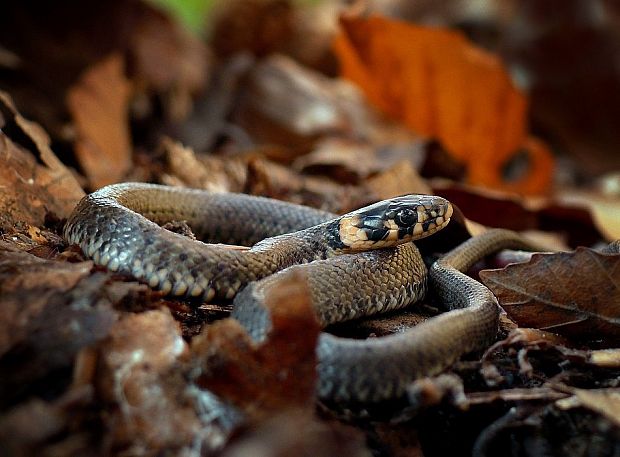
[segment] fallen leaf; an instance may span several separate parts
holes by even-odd
[[[294,32],[293,25],[294,12],[293,5],[285,0],[230,0],[226,2],[218,3],[218,7],[213,12],[213,33],[212,44],[216,53],[221,57],[226,58],[241,52],[250,52],[257,56],[262,56],[282,52],[287,46]]]
[[[254,343],[239,323],[233,319],[227,319],[214,323],[193,339],[191,345],[192,369],[198,385],[239,408],[253,420],[257,420],[273,413],[291,408],[311,408],[313,404],[316,378],[316,355],[315,350],[320,328],[310,301],[306,280],[300,274],[291,274],[288,278],[279,282],[278,287],[267,292],[265,302],[271,314],[272,326],[264,342]]]
[[[0,169],[0,227],[8,231],[16,222],[25,222],[34,226],[42,226],[48,213],[53,212],[59,217],[67,217],[84,194],[79,184],[71,173],[54,154],[50,148],[50,139],[40,126],[22,117],[16,110],[10,97],[5,93],[0,91],[0,143],[0,161],[3,165]]]
[[[313,151],[298,158],[293,162],[292,167],[299,172],[320,175],[326,175],[341,183],[355,184],[382,169],[382,163],[375,153],[375,149],[370,144],[360,141],[349,139],[327,137],[326,139],[318,142]]]
[[[75,144],[76,156],[93,189],[121,180],[131,167],[131,155],[132,149],[129,130],[128,111],[130,84],[124,74],[124,63],[120,54],[113,54],[89,68],[67,93],[67,105],[74,122],[77,136]]]
[[[27,451],[31,451],[34,444],[38,444],[56,435],[64,429],[67,417],[57,407],[39,399],[33,399],[28,402],[20,405],[9,413],[0,418],[0,440],[3,444],[3,451],[8,455],[26,455]]]
[[[235,103],[239,87],[243,83],[243,79],[255,61],[246,54],[241,54],[231,58],[227,61],[214,66],[209,83],[201,96],[196,100],[192,111],[184,121],[176,126],[175,139],[196,151],[209,151],[213,149],[221,135],[241,138],[237,142],[242,143],[246,135],[233,128],[231,132],[227,119]]]
[[[132,65],[132,76],[140,88],[147,91],[165,95],[164,113],[169,120],[178,122],[183,120],[192,109],[192,97],[205,88],[209,75],[209,51],[202,41],[192,35],[163,12],[146,4],[140,4],[142,9],[136,19],[137,23],[132,24],[129,49]]]
[[[242,128],[252,140],[260,144],[287,145],[286,154],[280,154],[282,162],[290,162],[312,149],[316,141],[327,136],[338,136],[348,138],[360,138],[375,145],[400,144],[419,142],[419,137],[381,115],[367,103],[359,89],[350,82],[340,79],[329,78],[322,74],[311,70],[284,56],[274,55],[261,60],[248,71],[237,97],[238,101],[233,112],[233,122]]]
[[[233,158],[222,158],[210,155],[198,155],[190,148],[184,146],[166,137],[160,142],[166,156],[167,164],[167,173],[162,178],[163,183],[169,185],[180,185],[193,188],[204,189],[216,192],[241,192],[247,173],[246,164]]]
[[[363,433],[345,425],[332,422],[328,423],[318,420],[306,410],[292,409],[269,419],[243,434],[222,453],[222,457],[236,457],[259,456],[298,456],[329,457],[337,455],[343,455],[355,457],[370,457],[370,452],[366,447]]]
[[[441,180],[433,180],[431,183],[434,193],[447,199],[460,208],[469,219],[490,227],[500,227],[522,232],[536,230],[555,232],[562,237],[569,246],[590,246],[604,238],[610,239],[606,237],[606,230],[598,223],[584,198],[580,200],[568,197],[575,192],[564,190],[551,198],[543,197],[520,197],[515,194],[474,187]],[[609,209],[608,219],[614,219],[616,211]],[[558,244],[559,239],[551,244]]]
[[[620,239],[620,198],[618,195],[612,196],[608,196],[602,193],[579,191],[575,189],[565,189],[558,191],[555,198],[563,205],[569,207],[578,207],[587,208],[590,212],[595,226],[605,239],[609,241]]]
[[[92,267],[92,262],[70,263],[62,263],[41,259],[25,252],[21,252],[7,243],[1,242],[0,250],[0,357],[14,344],[27,336],[29,323],[40,315],[53,297],[63,293],[68,293],[77,283],[88,275]]]
[[[599,5],[592,2],[558,3],[553,5],[561,6],[563,11],[548,9],[551,4],[543,2],[515,2],[504,20],[507,27],[500,31],[499,48],[513,68],[517,68],[520,75],[526,83],[530,99],[533,124],[557,144],[565,157],[569,157],[577,175],[593,177],[620,168],[620,158],[617,132],[620,128],[620,79],[616,66],[608,64],[618,57],[618,21],[620,10],[616,2],[604,2]],[[574,63],[588,60],[587,68]]]
[[[73,84],[81,72],[115,50],[124,51],[136,19],[146,7],[144,3],[113,0],[103,5],[87,4],[47,4],[15,3],[5,4],[0,19],[0,39],[3,48],[11,51],[19,60],[19,64],[10,74],[5,73],[2,78],[2,85],[14,98],[21,111],[44,126],[53,138],[67,142],[67,110],[63,102],[68,88]]]
[[[345,133],[351,130],[351,119],[341,105],[341,101],[338,95],[338,85],[323,75],[306,69],[290,59],[283,56],[276,55],[267,58],[257,64],[249,71],[245,86],[234,114],[235,121],[257,141],[264,143],[288,144],[295,147],[289,150],[293,158],[304,153],[313,140],[322,135],[333,133]]]
[[[389,187],[394,188],[403,187],[396,195],[401,195],[408,192],[408,188],[418,185],[429,188],[422,184],[422,180],[419,176],[411,183],[407,183],[408,179],[417,174],[417,169],[424,159],[424,143],[413,138],[405,139],[401,142],[398,138],[387,139],[388,143],[375,144],[357,139],[327,136],[324,140],[319,140],[311,152],[297,159],[292,163],[292,167],[302,173],[328,177],[341,184],[359,184],[380,174],[384,173],[400,175]],[[386,177],[386,181],[391,178]]]
[[[612,422],[618,427],[620,426],[620,389],[590,389],[592,390],[567,388],[559,390],[564,391],[572,392],[573,396],[566,398],[557,400],[555,404],[559,409],[566,410],[576,408],[585,408],[603,416]]]
[[[106,275],[89,275],[93,262],[65,263],[41,259],[1,243],[0,248],[0,337],[0,369],[4,375],[0,377],[0,408],[34,394],[49,396],[50,392],[70,383],[70,369],[77,353],[82,349],[104,338],[117,317],[103,291]]]
[[[557,391],[549,387],[519,388],[484,392],[475,392],[467,394],[467,404],[471,406],[482,404],[483,405],[499,401],[504,402],[519,402],[534,401],[534,402],[559,400],[567,397],[568,394]]]
[[[589,356],[588,361],[594,365],[601,367],[610,368],[620,368],[620,349],[614,348],[615,349],[599,350],[594,350],[590,352]]]
[[[188,351],[181,335],[180,326],[166,309],[127,315],[113,326],[108,337],[98,348],[98,370],[95,382],[105,400],[118,406],[105,418],[111,440],[118,445],[139,442],[151,448],[176,447],[192,441],[198,433],[199,420],[193,407],[181,399],[186,384],[179,375],[171,370],[181,356]]]
[[[578,248],[573,252],[546,254],[534,254],[529,263],[512,264],[500,270],[487,270],[480,272],[480,276],[485,285],[490,288],[510,317],[522,327],[532,327],[555,332],[564,336],[582,339],[602,339],[606,346],[617,344],[620,340],[620,254],[603,254],[587,248]]]
[[[526,125],[527,99],[515,86],[498,58],[470,43],[461,33],[450,30],[417,26],[381,17],[376,16],[368,18],[341,18],[343,32],[335,40],[335,50],[341,63],[341,74],[359,85],[373,104],[392,117],[401,121],[418,133],[439,139],[448,151],[467,164],[469,181],[474,184],[514,190],[525,193],[541,193],[547,191],[551,183],[553,168],[553,158],[542,142],[528,136]],[[503,178],[503,169],[520,152],[526,152],[529,164],[527,174],[510,182]]]
[[[252,157],[248,162],[248,174],[244,189],[246,193],[265,196],[318,208],[335,213],[343,213],[369,204],[375,201],[369,194],[368,189],[361,186],[346,186],[321,176],[305,176],[295,172],[290,168],[260,157]]]
[[[376,200],[381,200],[393,198],[405,194],[431,194],[432,191],[430,187],[417,172],[409,160],[404,159],[398,162],[388,169],[366,181],[366,186],[373,191]]]

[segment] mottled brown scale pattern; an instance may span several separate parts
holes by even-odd
[[[358,401],[361,397],[367,401],[375,401],[402,396],[411,381],[418,378],[438,374],[465,353],[486,348],[493,340],[498,332],[499,306],[495,297],[489,289],[463,273],[477,261],[485,256],[502,249],[516,249],[541,250],[512,231],[500,229],[494,229],[471,239],[451,251],[432,265],[429,276],[431,285],[448,311],[424,322],[405,332],[380,338],[362,341],[342,339],[328,334],[322,334],[317,348],[319,363],[319,380],[318,393],[322,397],[342,402]],[[344,364],[350,369],[345,373],[339,368]]]
[[[144,184],[129,183],[106,187],[84,198],[78,205],[65,226],[65,239],[76,244],[99,265],[130,274],[165,292],[181,296],[195,296],[208,301],[216,296],[235,300],[234,314],[256,339],[262,339],[270,329],[270,318],[264,299],[266,291],[288,274],[299,272],[306,277],[317,316],[323,325],[402,307],[419,300],[426,292],[428,274],[417,249],[412,243],[353,254],[335,255],[352,251],[341,237],[341,221],[369,218],[365,230],[373,236],[399,238],[393,233],[424,237],[435,223],[441,228],[448,221],[453,209],[444,199],[430,196],[411,196],[370,206],[341,217],[304,207],[246,195],[224,194]],[[498,307],[494,297],[484,286],[459,272],[484,255],[501,248],[530,246],[510,231],[493,231],[469,241],[448,254],[431,268],[430,279],[449,311],[401,334],[366,340],[349,340],[322,333],[317,349],[319,382],[318,393],[323,398],[346,402],[374,402],[401,396],[410,382],[416,378],[438,373],[465,352],[483,348],[494,338],[497,330]],[[253,245],[251,249],[242,250],[201,243],[163,229],[156,225],[172,220],[185,220],[199,237],[211,242]],[[375,219],[382,210],[387,217],[385,223]],[[416,214],[402,212],[403,207],[413,207]],[[413,225],[403,227],[403,220],[411,220]],[[422,226],[430,229],[419,234]]]
[[[426,290],[427,272],[418,250],[411,242],[391,249],[382,249],[353,254],[345,254],[326,260],[319,260],[306,265],[296,265],[249,286],[235,297],[233,316],[244,324],[254,339],[259,340],[264,338],[269,329],[263,300],[269,287],[276,287],[284,276],[296,272],[300,272],[307,277],[311,298],[319,322],[324,326],[334,323],[363,317],[404,307],[424,297]]]
[[[232,194],[217,194],[201,191],[142,184],[122,184],[107,187],[84,198],[75,209],[65,228],[65,238],[71,243],[78,244],[86,255],[111,270],[126,273],[143,280],[152,287],[174,295],[196,297],[207,300],[217,297],[231,299],[242,286],[293,264],[314,260],[317,256],[327,254],[317,249],[315,239],[307,233],[302,236],[294,233],[264,240],[269,237],[313,226],[334,218],[333,214],[263,198]],[[204,244],[162,229],[156,223],[161,224],[173,220],[185,220],[198,235],[220,243],[251,244],[263,240],[247,251],[233,249],[223,246]],[[247,223],[229,223],[239,217]],[[229,227],[228,231],[221,230],[222,223]]]

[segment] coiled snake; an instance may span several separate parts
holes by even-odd
[[[216,298],[235,299],[233,314],[255,339],[262,340],[269,330],[269,316],[263,302],[266,288],[277,286],[278,279],[296,269],[303,269],[317,316],[322,325],[403,307],[421,299],[426,293],[428,272],[416,247],[410,241],[430,235],[448,224],[452,211],[450,203],[441,197],[414,195],[387,200],[341,216],[297,205],[264,198],[136,183],[107,186],[83,198],[67,221],[64,231],[66,241],[79,245],[84,253],[99,265],[131,275],[166,293],[209,300]],[[432,265],[429,277],[448,311],[400,334],[365,340],[349,340],[322,332],[318,346],[318,396],[336,401],[374,402],[401,396],[413,379],[439,373],[464,353],[486,347],[496,337],[499,309],[496,299],[487,288],[462,273],[481,257],[503,248],[532,248],[515,233],[505,230],[492,230],[461,245]],[[184,219],[201,239],[211,242],[250,245],[251,249],[243,250],[215,244],[206,244],[162,229],[158,224]]]

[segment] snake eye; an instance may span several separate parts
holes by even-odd
[[[401,227],[412,226],[417,222],[417,213],[410,209],[405,208],[398,211],[396,215],[395,220],[396,224]]]

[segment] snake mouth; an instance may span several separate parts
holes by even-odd
[[[453,212],[453,207],[448,201],[440,197],[423,195],[408,195],[372,205],[350,213],[342,217],[339,224],[339,233],[341,242],[350,250],[362,250],[375,249],[393,246],[427,237],[444,228],[449,222]]]

